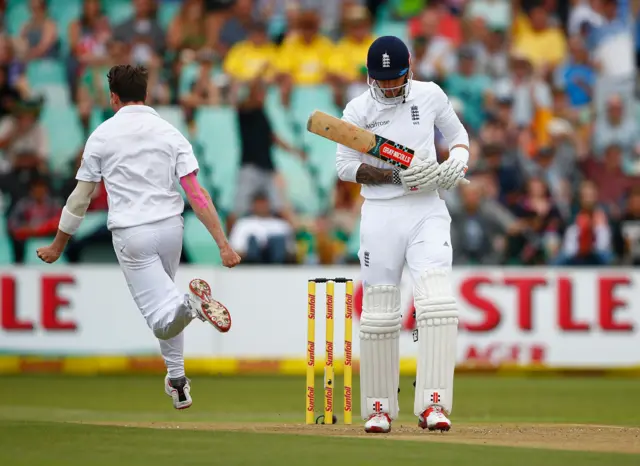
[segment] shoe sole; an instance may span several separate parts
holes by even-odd
[[[372,427],[370,428],[365,430],[366,433],[389,433],[391,430],[391,428],[390,428],[386,430],[380,427]]]
[[[444,422],[437,423],[435,426],[429,427],[425,423],[419,422],[419,427],[431,431],[435,431],[437,430],[442,432],[446,432],[450,430],[451,429],[451,425]]]
[[[202,301],[201,310],[200,314],[221,333],[225,333],[230,330],[232,322],[229,310],[220,302],[211,298],[211,289],[209,285],[206,281],[199,279],[195,279],[190,282],[189,290]]]

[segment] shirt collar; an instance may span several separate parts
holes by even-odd
[[[118,114],[141,113],[147,113],[152,114],[158,116],[157,112],[151,107],[144,105],[126,105],[121,108],[117,113]]]

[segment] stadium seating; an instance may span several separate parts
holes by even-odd
[[[235,185],[240,155],[240,149],[236,116],[234,109],[229,107],[201,107],[196,114],[196,138],[204,148],[204,157],[215,169],[213,176],[214,185],[220,190],[220,197],[219,201],[222,208],[229,211],[232,207],[235,190]]]
[[[76,155],[79,149],[84,145],[83,134],[76,108],[71,106],[62,106],[55,108],[46,105],[40,117],[42,123],[46,129],[49,141],[50,153],[50,168],[55,172],[62,172],[66,171],[69,163]]]
[[[216,245],[212,242],[211,235],[200,221],[199,221],[194,213],[191,211],[184,214],[184,249],[188,259],[192,263],[197,264],[222,265],[219,255],[219,250]]]

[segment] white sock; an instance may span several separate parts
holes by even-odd
[[[173,379],[183,377],[185,376],[184,359],[184,333],[182,332],[176,336],[167,340],[159,340],[161,352],[167,368],[169,377]]]

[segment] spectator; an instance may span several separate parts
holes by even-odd
[[[626,208],[620,223],[620,229],[623,241],[623,263],[629,265],[640,266],[640,187],[636,186],[630,190]]]
[[[44,128],[39,121],[39,116],[44,102],[40,99],[36,100],[23,100],[17,103],[15,107],[12,115],[4,117],[0,122],[0,150],[4,151],[5,157],[4,161],[5,165],[5,172],[7,167],[13,164],[15,160],[25,153],[32,154],[37,157],[42,167],[45,168],[48,155],[48,139]]]
[[[6,34],[6,26],[5,28],[7,13],[7,0],[0,0],[0,35],[2,35]]]
[[[100,64],[95,64],[86,68],[81,77],[79,83],[76,98],[78,110],[85,137],[89,137],[90,127],[90,121],[93,113],[96,112],[100,115],[100,122],[104,121],[109,118],[114,114],[110,104],[110,94],[108,81],[104,78],[112,65],[130,63],[130,50],[127,44],[113,40],[110,40],[107,45],[107,58],[105,62]]]
[[[578,210],[573,222],[568,228],[565,233],[562,248],[562,253],[556,262],[561,265],[582,266],[595,266],[608,265],[612,263],[612,233],[608,218],[604,209],[598,204],[598,191],[596,185],[590,181],[584,181],[580,187]]]
[[[595,71],[591,65],[587,49],[584,42],[578,37],[572,37],[569,42],[569,49],[570,55],[567,61],[556,69],[555,78],[555,85],[559,88],[563,89],[568,96],[571,107],[580,110],[591,104],[596,75]]]
[[[115,40],[128,44],[131,48],[131,53],[133,64],[149,65],[153,62],[157,62],[164,52],[165,48],[165,34],[155,16],[156,0],[133,0],[134,10],[134,17],[117,26],[114,31],[114,36]]]
[[[523,197],[514,210],[515,215],[520,219],[509,232],[508,243],[508,256],[521,264],[534,265],[543,264],[555,258],[559,252],[563,227],[562,217],[553,200],[546,184],[541,178],[533,177],[527,181]]]
[[[21,57],[25,62],[38,59],[49,58],[58,58],[60,42],[59,41],[57,27],[55,21],[48,16],[46,0],[30,0],[31,17],[21,30],[19,41],[20,53]]]
[[[616,145],[609,145],[604,152],[604,158],[602,161],[592,158],[587,159],[581,163],[581,168],[584,175],[585,179],[592,181],[599,189],[599,199],[605,207],[610,215],[616,218],[620,218],[620,206],[626,193],[639,181],[625,174],[622,168],[622,151],[620,147]]]
[[[598,115],[594,126],[593,139],[593,146],[596,157],[600,160],[603,158],[605,149],[612,145],[618,145],[622,150],[622,168],[625,173],[629,175],[635,175],[640,174],[638,167],[638,158],[640,154],[640,140],[637,133],[637,123],[635,119],[627,117],[626,105],[621,95],[613,95],[608,98],[605,115]]]
[[[497,30],[490,30],[483,36],[478,59],[479,68],[479,72],[494,79],[500,79],[506,77],[509,71],[509,57],[506,48],[506,42],[504,32]]]
[[[237,117],[241,143],[241,165],[238,177],[234,213],[228,220],[228,225],[232,225],[237,216],[246,215],[251,207],[251,201],[257,192],[265,193],[269,198],[270,209],[278,215],[289,217],[286,207],[286,202],[276,184],[276,174],[272,156],[273,144],[304,159],[305,155],[301,150],[296,150],[278,137],[273,131],[268,117],[264,108],[265,90],[265,83],[258,77],[245,86],[245,91],[240,93],[237,103]]]
[[[509,26],[511,18],[511,6],[509,0],[474,0],[469,2],[466,11],[466,17],[470,19],[474,19],[478,18],[482,19],[489,28],[493,30],[502,32],[506,31]]]
[[[216,105],[220,103],[220,93],[218,87],[214,81],[213,77],[214,55],[211,50],[201,49],[197,54],[199,65],[198,73],[191,85],[189,93],[181,97],[181,103],[185,116],[186,121],[190,124],[194,122],[195,111],[199,106]]]
[[[455,68],[455,62],[454,47],[451,41],[438,33],[439,17],[436,11],[432,9],[426,9],[420,17],[420,28],[415,36],[413,40],[413,53],[415,66],[414,71],[416,78],[422,80],[439,82]]]
[[[461,207],[451,213],[451,236],[454,264],[499,264],[504,247],[504,239],[502,227],[488,207],[484,195],[482,185],[474,182],[460,188]]]
[[[523,183],[522,175],[517,164],[516,158],[508,152],[506,147],[503,144],[504,138],[498,139],[504,131],[499,127],[488,131],[495,131],[496,139],[491,143],[484,145],[481,150],[482,154],[477,167],[480,171],[485,171],[493,174],[498,186],[498,200],[505,206],[510,207],[516,203],[518,199],[517,194]],[[493,126],[497,124],[493,122],[489,126]]]
[[[196,52],[207,45],[206,29],[205,28],[206,22],[204,0],[185,0],[181,5],[179,12],[172,20],[167,33],[167,47],[170,52],[179,52],[183,50],[197,51]]]
[[[455,47],[461,45],[463,40],[463,34],[461,21],[457,15],[453,13],[449,2],[445,0],[432,0],[427,7],[423,11],[422,16],[418,15],[408,21],[409,36],[413,38],[417,37],[421,32],[424,32],[424,15],[435,16],[435,25],[434,34],[445,38]]]
[[[9,217],[7,226],[13,245],[16,263],[23,263],[25,255],[25,243],[28,238],[54,236],[57,230],[62,207],[51,195],[50,189],[47,180],[42,177],[34,177],[30,183],[28,196],[19,200],[16,204]]]
[[[11,114],[15,106],[22,98],[20,91],[15,87],[10,84],[8,77],[8,71],[6,67],[0,66],[0,121],[5,117]]]
[[[247,39],[249,32],[249,28],[254,21],[253,12],[253,0],[235,0],[232,8],[230,17],[225,22],[221,30],[218,43],[216,44],[216,48],[220,56],[224,57],[230,49],[234,45]]]
[[[225,22],[228,18],[235,0],[204,0],[206,13],[205,18],[205,30],[207,39],[206,43],[209,48],[215,49],[219,39],[220,32]]]
[[[232,227],[230,232],[229,241],[232,246],[242,257],[242,262],[246,264],[268,263],[273,264],[283,264],[291,260],[293,231],[291,225],[284,220],[273,215],[269,201],[269,194],[258,191],[253,197],[250,215],[239,219]]]
[[[554,68],[565,60],[567,53],[567,46],[565,37],[560,29],[551,26],[548,11],[541,2],[530,9],[526,15],[520,15],[514,40],[514,46],[516,50],[530,61],[535,71],[542,76],[548,75]]]
[[[630,4],[630,0],[601,0],[592,3],[597,7],[597,11],[603,18],[603,22],[598,26],[593,27],[588,37],[588,47],[593,57],[598,74],[595,90],[595,97],[596,109],[598,113],[603,112],[605,104],[610,96],[614,94],[619,94],[625,102],[633,102],[636,75],[633,24]]]
[[[5,70],[7,82],[10,87],[17,90],[22,97],[27,97],[29,93],[29,86],[25,74],[25,65],[16,56],[13,44],[10,37],[4,36],[0,36],[0,67]]]
[[[99,66],[108,61],[107,44],[111,36],[111,30],[108,19],[102,10],[100,0],[84,0],[81,17],[69,24],[69,44],[71,52],[68,69],[71,86],[72,96],[76,95],[78,81],[83,74],[87,66]]]
[[[533,68],[530,61],[526,56],[516,52],[511,56],[511,75],[496,84],[495,94],[504,102],[511,102],[511,120],[513,125],[520,130],[531,134],[533,139],[532,147],[525,147],[524,150],[530,153],[536,147],[543,146],[548,143],[547,126],[552,117],[552,97],[551,90],[545,81],[541,79],[533,73]]]
[[[490,80],[485,76],[477,73],[476,68],[475,54],[469,47],[461,47],[458,52],[459,63],[457,71],[448,76],[445,82],[445,88],[448,96],[457,98],[464,102],[464,109],[463,114],[464,120],[468,127],[472,132],[476,132],[480,130],[484,120],[484,102],[490,88]]]
[[[341,108],[348,102],[367,89],[366,80],[367,75],[366,66],[366,58],[369,47],[374,39],[371,30],[371,23],[368,11],[364,6],[353,6],[345,11],[344,22],[344,36],[338,43],[335,49],[335,58],[330,61],[331,81],[333,83],[336,105]]]
[[[570,10],[568,22],[568,32],[571,37],[576,36],[583,37],[584,30],[590,30],[598,27],[602,25],[604,20],[603,17],[592,8],[593,0],[571,0],[572,5]]]
[[[255,22],[248,27],[249,33],[247,40],[238,43],[233,46],[225,58],[223,66],[225,72],[234,82],[245,82],[255,79],[259,73],[263,73],[262,78],[272,81],[278,52],[274,44],[270,42],[267,35],[266,26],[262,23]]]
[[[9,201],[8,205],[5,205],[5,214],[10,215],[18,201],[29,196],[29,187],[32,180],[41,176],[42,174],[40,170],[41,162],[37,155],[27,151],[20,153],[19,157],[14,158],[11,162],[9,169],[6,173],[0,174],[0,190],[3,195],[3,201],[7,201],[4,196],[8,197]]]
[[[334,46],[331,41],[319,33],[320,19],[317,13],[313,11],[306,11],[298,14],[295,31],[286,36],[281,47],[278,63],[280,64],[282,100],[285,106],[288,106],[293,85],[316,85],[324,82],[329,64],[334,54]]]
[[[552,145],[540,148],[535,157],[530,159],[524,158],[522,161],[525,173],[529,177],[537,177],[543,180],[549,188],[552,196],[555,200],[559,197],[562,190],[562,183],[566,180],[572,180],[576,175],[576,159],[575,148],[569,140],[554,137]]]

